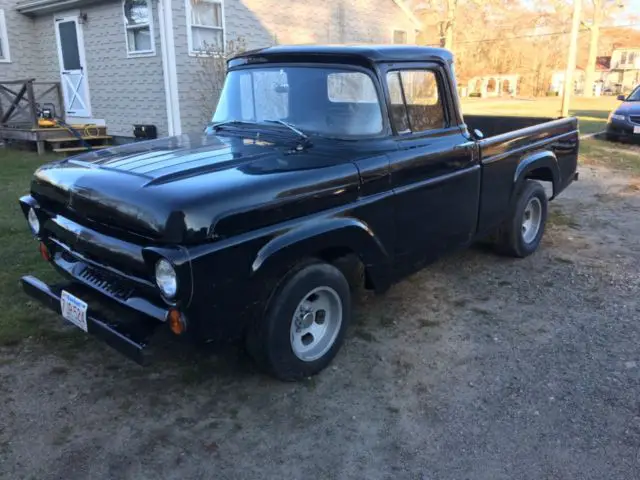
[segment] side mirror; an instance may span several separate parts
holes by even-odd
[[[484,137],[484,136],[483,132],[478,129],[474,129],[473,132],[475,136],[479,139],[483,139]]]
[[[617,100],[621,101],[625,101],[626,100],[626,96],[624,95],[618,95]]]

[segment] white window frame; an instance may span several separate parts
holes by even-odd
[[[192,24],[191,0],[185,0],[185,4],[187,21],[188,55],[196,57],[207,56],[208,54],[200,50],[195,50],[193,44],[193,27],[214,30],[222,30],[223,36],[223,47],[221,52],[216,52],[209,55],[224,55],[226,48],[226,38],[227,34],[225,8],[224,0],[202,0],[208,3],[215,3],[220,4],[221,8],[222,23],[222,27],[215,27],[203,25],[196,25]]]
[[[154,20],[153,13],[152,0],[145,0],[146,2],[149,13],[149,23],[132,26],[128,25],[125,14],[125,4],[127,0],[122,0],[122,10],[127,56],[129,58],[134,58],[154,56],[156,54],[155,43]],[[151,43],[151,50],[131,51],[130,48],[128,31],[144,28],[146,28],[149,27]]]
[[[409,43],[409,35],[407,30],[397,28],[393,28],[395,29],[392,29],[391,38],[391,44],[396,45],[408,45]],[[405,39],[406,39],[405,43],[395,43],[395,35],[397,32],[401,32],[405,34]]]
[[[0,8],[0,38],[2,42],[3,53],[4,57],[0,58],[0,63],[10,63],[11,61],[10,50],[8,38],[8,31],[6,25],[4,10]]]

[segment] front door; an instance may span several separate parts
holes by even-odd
[[[89,95],[82,28],[80,24],[78,15],[55,16],[55,26],[60,65],[62,88],[65,104],[66,117],[91,117],[91,111],[89,99]]]
[[[477,222],[480,177],[480,168],[475,149],[475,144],[463,135],[454,118],[451,90],[446,82],[447,75],[442,66],[427,64],[413,64],[405,66],[396,64],[390,67],[386,75],[391,117],[396,135],[398,150],[391,157],[391,180],[395,195],[396,249],[396,267],[400,269],[417,267],[435,258],[445,251],[469,243],[475,231]]]

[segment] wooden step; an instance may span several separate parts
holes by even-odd
[[[89,147],[91,148],[81,147],[58,148],[51,149],[54,153],[64,153],[81,152],[95,150],[103,149],[111,147],[111,145],[93,145]]]
[[[79,141],[79,138],[74,136],[67,137],[63,137],[49,138],[44,141],[51,143],[57,143],[70,142]],[[99,135],[97,136],[81,136],[82,140],[109,140],[114,137],[107,135]]]

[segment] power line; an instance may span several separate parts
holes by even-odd
[[[512,36],[508,36],[499,38],[483,39],[463,41],[456,41],[456,45],[465,44],[508,41],[510,40],[526,38],[537,38],[542,37],[566,35],[570,33],[569,31],[562,31],[558,32],[552,32],[537,34],[533,34]],[[640,27],[640,24],[626,24],[628,25],[605,26],[600,27],[601,30],[606,29],[629,28]],[[581,28],[579,33],[588,32],[590,28]],[[440,45],[433,44],[433,46],[438,46]]]

